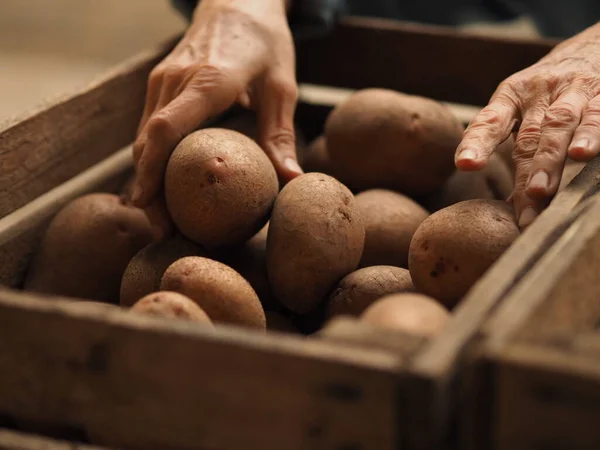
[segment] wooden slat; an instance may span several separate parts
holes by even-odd
[[[43,106],[27,116],[14,119],[0,127],[0,217],[3,217],[65,181],[133,141],[144,102],[148,73],[174,43],[170,42],[157,49],[147,52],[133,58],[75,94],[71,94]]]
[[[67,425],[97,444],[128,448],[177,449],[323,449],[374,449],[391,450],[396,448],[396,404],[398,359],[385,351],[354,349],[326,342],[299,339],[289,335],[267,336],[253,331],[224,327],[212,330],[183,321],[163,321],[150,317],[134,315],[113,307],[52,299],[2,290],[0,298],[0,416]]]
[[[597,361],[582,357],[574,349],[563,351],[519,344],[512,344],[505,348],[497,362],[498,368],[495,397],[496,410],[494,416],[493,433],[489,442],[494,446],[486,447],[496,450],[546,449],[593,450],[600,448],[600,366]]]
[[[81,445],[70,442],[64,442],[26,434],[9,430],[0,429],[0,450],[109,450],[85,445]]]
[[[533,64],[550,51],[557,41],[545,40],[525,40],[492,38],[447,28],[409,24],[393,21],[355,17],[343,19],[333,32],[324,37],[299,42],[297,46],[298,78],[300,82],[356,89],[371,87],[383,87],[434,98],[438,100],[475,105],[485,105],[498,84],[507,77]]]

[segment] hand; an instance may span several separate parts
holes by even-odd
[[[256,109],[259,123],[259,143],[270,158],[283,182],[302,173],[296,158],[294,127],[293,121],[297,97],[293,40],[287,22],[285,1],[281,0],[203,0],[196,10],[192,24],[178,45],[150,74],[146,102],[133,150],[136,169],[136,181],[133,189],[132,200],[135,205],[146,209],[159,237],[169,230],[169,222],[162,196],[164,173],[170,155],[181,139],[201,125],[206,120],[225,111],[236,102],[246,107]]]
[[[511,197],[519,225],[522,229],[529,226],[557,191],[567,155],[572,159],[583,161],[593,159],[600,151],[600,23],[580,34],[562,43],[536,64],[510,77],[500,84],[487,106],[474,118],[464,134],[456,153],[456,166],[462,170],[478,170],[484,167],[497,146],[509,137],[512,131],[516,133],[513,157],[516,169],[514,190]]]

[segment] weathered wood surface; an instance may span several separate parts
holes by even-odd
[[[16,118],[0,126],[0,218],[5,216],[117,151],[133,141],[144,104],[146,83],[149,72],[171,46],[171,42],[135,57],[105,75],[98,81],[75,93],[46,104],[24,117]]]
[[[0,415],[11,415],[30,420],[67,425],[95,443],[130,448],[177,449],[391,449],[396,448],[397,411],[394,400],[398,389],[398,364],[396,356],[384,351],[355,349],[320,341],[309,341],[284,335],[275,338],[240,329],[223,327],[213,330],[185,322],[159,320],[125,312],[116,307],[65,301],[1,290],[0,296]]]
[[[549,40],[502,39],[482,36],[440,27],[417,25],[388,20],[351,17],[343,19],[333,32],[326,36],[299,42],[297,48],[298,80],[304,83],[358,89],[369,87],[384,87],[412,94],[422,95],[444,101],[475,105],[485,105],[499,83],[509,76],[536,62],[553,48],[557,41]]]

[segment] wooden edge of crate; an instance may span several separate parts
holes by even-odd
[[[5,429],[0,429],[0,450],[110,450],[107,448],[101,448],[70,442],[66,442],[28,434]]]
[[[444,27],[416,25],[391,20],[368,18],[348,17],[342,19],[331,33],[317,38],[298,41],[296,47],[298,82],[355,89],[383,86],[403,92],[421,95],[444,101],[481,105],[485,105],[502,80],[535,63],[555,46],[559,41],[542,39],[517,39],[490,37]]]
[[[169,41],[158,48],[141,53],[103,75],[100,79],[73,93],[58,98],[23,116],[10,120],[0,127],[0,218],[20,207],[133,141],[143,107],[147,78],[150,71],[173,44]]]
[[[212,329],[183,321],[162,320],[133,313],[114,306],[0,290],[0,378],[0,416],[24,420],[66,426],[97,444],[138,448],[284,448],[290,440],[325,448],[395,448],[397,413],[395,405],[399,359],[387,350],[353,348],[322,340],[305,339],[279,333],[276,339],[254,331],[224,326]]]
[[[493,361],[495,371],[493,399],[494,409],[491,415],[490,434],[486,442],[493,442],[498,450],[529,448],[597,449],[600,442],[600,368],[599,360],[583,356],[575,349],[542,347],[525,343],[516,342],[507,344]]]

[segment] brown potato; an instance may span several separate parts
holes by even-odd
[[[365,267],[379,265],[388,265],[408,268],[408,253],[410,242],[414,233],[422,222],[429,214],[425,209],[411,199],[401,194],[392,191],[379,189],[372,189],[356,195],[356,203],[365,224],[365,241],[364,248],[359,267]]]
[[[318,173],[310,173],[299,176],[286,185],[276,200],[269,227],[267,247],[267,271],[273,291],[278,299],[291,310],[300,314],[306,314],[314,310],[324,301],[331,290],[340,279],[357,268],[363,250],[365,234],[364,226],[353,195],[346,187],[330,176]]]
[[[204,324],[213,325],[207,314],[193,301],[187,297],[176,292],[162,291],[149,294],[138,301],[131,307],[131,311],[165,318],[177,319],[181,319]]]
[[[440,103],[433,100],[383,89],[365,89],[357,92],[335,108],[326,121],[325,130],[328,151],[338,178],[354,191],[376,188],[396,190],[410,196],[425,196],[440,188],[454,171],[454,153],[461,139],[463,127],[450,110]]]
[[[178,236],[164,241],[153,243],[139,251],[130,261],[123,275],[120,291],[120,304],[127,307],[131,306],[143,297],[159,290],[162,276],[168,267],[178,259],[188,256],[208,256],[207,251],[197,244]]]
[[[277,311],[282,309],[282,305],[276,298],[273,292],[267,275],[266,260],[268,228],[268,223],[252,238],[239,248],[221,255],[219,260],[234,269],[248,281],[255,291],[260,299],[264,309],[268,311]]]
[[[429,338],[437,336],[444,328],[449,318],[449,313],[445,308],[433,299],[418,293],[400,293],[386,296],[375,301],[361,316],[360,320],[378,327],[396,330],[415,335]]]
[[[516,239],[519,235],[519,229],[514,216],[512,206],[503,201],[493,200],[470,200],[450,206],[433,214],[423,222],[413,237],[409,252],[409,268],[413,282],[417,290],[436,299],[449,308],[454,307],[473,285]]]
[[[329,297],[328,317],[339,315],[347,315],[358,316],[364,312],[373,302],[382,297],[389,294],[414,291],[414,287],[408,270],[399,267],[387,266],[373,266],[363,268],[349,274],[340,281]]]
[[[258,297],[248,282],[237,272],[224,264],[207,258],[192,256],[179,259],[168,267],[163,276],[160,288],[161,290],[178,292],[188,297],[197,303],[215,323],[225,323],[266,330],[266,318]]]
[[[312,141],[301,155],[301,166],[305,172],[317,172],[335,176],[330,157],[327,150],[325,136],[320,136]]]
[[[69,203],[54,217],[48,228],[29,270],[24,286],[25,290],[57,295],[75,297],[111,303],[118,303],[121,278],[131,258],[142,248],[150,243],[152,239],[151,225],[143,211],[121,202],[118,196],[111,194],[97,193],[83,196]]]
[[[235,246],[244,242],[258,232],[266,223],[279,187],[274,167],[262,149],[251,139],[235,131],[220,129],[203,129],[190,134],[180,142],[169,159],[165,177],[165,195],[167,208],[175,224],[184,236],[207,248]]]
[[[457,170],[448,180],[440,190],[424,199],[422,203],[428,210],[434,212],[462,201],[474,199],[493,199],[504,200],[508,199],[512,192],[514,180],[512,174],[500,156],[492,155],[486,167],[480,171],[466,172]]]

